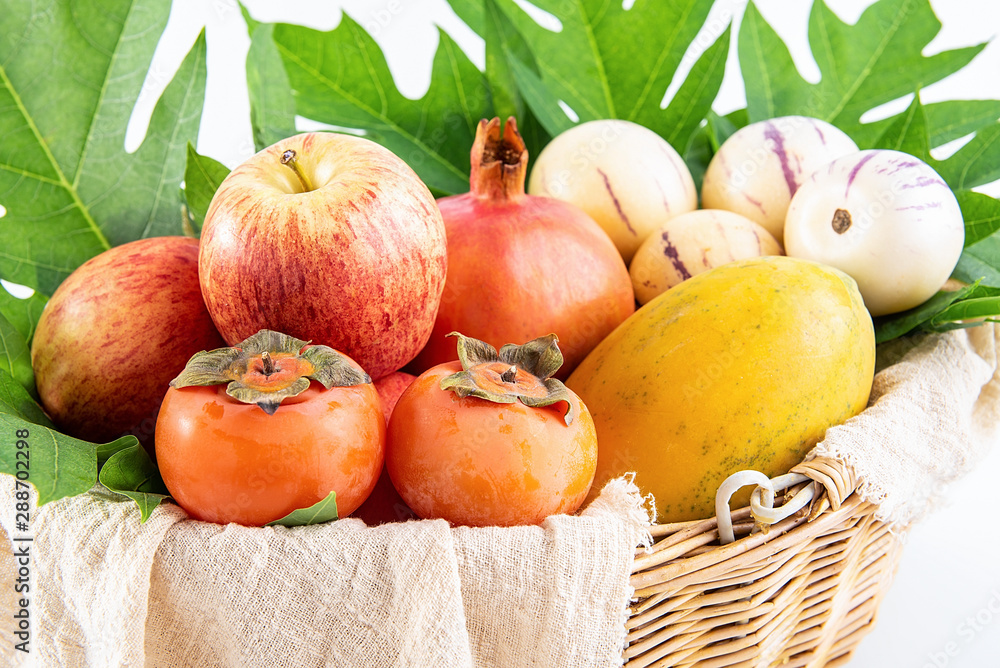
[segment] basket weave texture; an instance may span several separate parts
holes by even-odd
[[[630,668],[659,667],[750,667],[778,665],[790,668],[845,665],[862,637],[871,629],[880,601],[890,585],[900,554],[900,540],[873,516],[876,507],[854,494],[858,482],[849,468],[834,459],[817,458],[795,468],[821,488],[812,505],[765,529],[755,523],[748,506],[732,513],[737,541],[720,546],[716,518],[653,526],[654,546],[637,554],[630,579],[636,596],[628,622],[628,646],[623,654]]]

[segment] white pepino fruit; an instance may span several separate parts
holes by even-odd
[[[787,207],[798,187],[815,171],[835,159],[857,151],[858,147],[850,137],[834,126],[821,120],[802,116],[785,116],[751,124],[737,131],[725,141],[711,160],[704,177],[702,187],[702,206],[707,209],[723,209],[740,214],[762,225],[781,243]]]
[[[875,316],[898,312],[917,306],[935,294],[949,278],[963,250],[965,235],[963,216],[953,192],[934,169],[914,156],[893,150],[865,150],[833,161],[800,187],[789,206],[785,228],[785,246],[788,255],[818,261],[840,269],[855,279],[869,311]]]
[[[528,185],[529,194],[556,198],[574,204],[591,216],[610,236],[627,264],[643,240],[666,219],[696,209],[698,200],[695,184],[685,163],[678,153],[656,133],[638,124],[621,120],[597,120],[583,123],[555,137],[542,151],[536,160]]]
[[[634,255],[629,271],[636,298],[640,304],[645,304],[668,289],[697,274],[733,261],[771,255],[783,255],[781,246],[768,231],[758,224],[738,214],[722,210],[706,210],[702,209],[680,215],[667,221],[643,242]]]

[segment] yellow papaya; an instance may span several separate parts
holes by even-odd
[[[639,488],[654,495],[660,523],[712,517],[716,489],[733,472],[751,468],[772,477],[788,472],[823,437],[826,430],[866,408],[874,376],[875,348],[873,325],[854,280],[838,270],[814,262],[788,257],[762,257],[726,264],[690,278],[647,303],[605,338],[572,373],[566,384],[590,407],[598,435],[598,463],[592,496],[611,478],[634,470]],[[750,490],[745,490],[733,503],[746,503]]]

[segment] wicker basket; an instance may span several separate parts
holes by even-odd
[[[811,480],[785,492],[788,500],[807,486],[813,486],[811,504],[769,527],[753,519],[750,506],[731,513],[736,542],[720,545],[718,521],[713,519],[652,526],[653,546],[637,553],[631,578],[636,597],[630,612],[625,660],[630,668],[656,667],[781,666],[789,668],[845,665],[861,638],[871,629],[878,606],[893,577],[900,552],[900,542],[874,515],[875,507],[856,496],[857,481],[849,469],[835,460],[815,459],[792,469]]]

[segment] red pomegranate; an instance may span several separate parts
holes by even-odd
[[[497,347],[509,342],[521,343],[555,332],[566,361],[557,376],[564,379],[593,347],[634,311],[634,294],[625,264],[610,238],[586,213],[572,205],[552,198],[527,195],[524,189],[528,154],[513,117],[509,118],[502,136],[500,118],[480,121],[471,155],[470,193],[438,199],[447,237],[448,269],[442,300],[430,339],[409,369],[420,372],[440,363],[458,359],[455,340],[446,336],[456,330]]]

